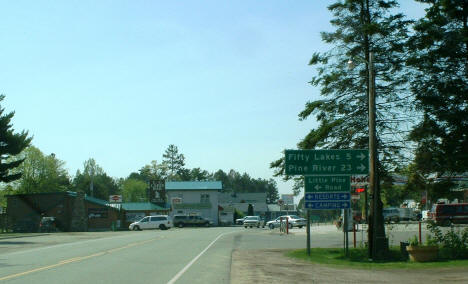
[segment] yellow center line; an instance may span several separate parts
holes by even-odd
[[[111,249],[100,252],[85,256],[80,257],[76,257],[64,260],[61,261],[55,264],[50,265],[36,268],[31,270],[26,271],[1,277],[0,276],[0,281],[8,280],[33,273],[41,271],[47,270],[68,264],[83,261],[92,258],[116,252],[124,249],[129,248],[136,246],[145,244],[154,240],[163,238],[164,237],[160,237],[147,240],[129,244],[124,246]]]

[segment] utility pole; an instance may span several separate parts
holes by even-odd
[[[380,203],[381,203],[379,186],[378,182],[377,155],[376,122],[376,102],[374,62],[374,56],[372,51],[369,54],[369,111],[369,185],[372,196],[371,217],[372,215],[372,240],[369,239],[369,242],[372,241],[371,248],[371,256],[373,260],[380,258],[384,248],[385,235],[381,216],[382,213]]]

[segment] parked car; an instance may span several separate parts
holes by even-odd
[[[468,203],[459,203],[457,204],[434,204],[431,210],[430,215],[431,219],[435,221],[438,225],[449,226],[454,223],[468,223]]]
[[[147,216],[140,220],[136,222],[134,222],[129,225],[129,229],[132,230],[157,229],[158,228],[162,230],[166,230],[172,227],[173,225],[172,221],[170,217],[166,215],[158,215],[156,216]]]
[[[42,217],[39,224],[39,232],[56,232],[57,230],[56,218],[54,217]]]
[[[249,216],[244,220],[243,224],[245,228],[250,227],[250,228],[255,227],[259,228],[260,226],[264,227],[264,223],[260,217],[258,216]]]
[[[207,227],[213,224],[213,222],[207,219],[200,216],[195,216],[179,215],[175,215],[173,219],[174,221],[174,226],[181,228],[185,226],[205,226]]]
[[[281,220],[282,217],[284,223],[286,218],[288,219],[288,224],[289,228],[291,228],[296,227],[301,228],[306,225],[307,220],[298,216],[294,215],[285,215],[279,217],[274,220],[267,222],[266,225],[271,229],[273,229],[280,226]]]
[[[246,216],[241,218],[236,219],[236,222],[234,222],[238,225],[243,225],[244,221],[247,217],[251,217],[250,216]]]

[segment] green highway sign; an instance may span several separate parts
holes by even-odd
[[[334,149],[330,150],[285,150],[285,173],[288,175],[351,175],[368,174],[369,168],[369,151],[366,149],[353,150],[349,149],[343,150]]]
[[[350,192],[350,176],[305,176],[305,192]]]

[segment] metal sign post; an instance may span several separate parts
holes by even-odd
[[[310,250],[311,249],[310,246],[311,246],[310,239],[310,210],[307,209],[307,225],[306,229],[307,235],[307,254],[309,257],[311,253]]]
[[[348,215],[351,207],[350,180],[352,175],[366,175],[369,171],[369,151],[366,149],[330,149],[328,150],[285,150],[285,165],[284,167],[286,175],[299,175],[304,176],[305,191],[304,204],[307,211],[307,252],[310,256],[310,209],[319,210],[329,210],[344,209],[344,220],[343,220],[345,248],[345,255],[348,256],[348,228],[349,224]]]

